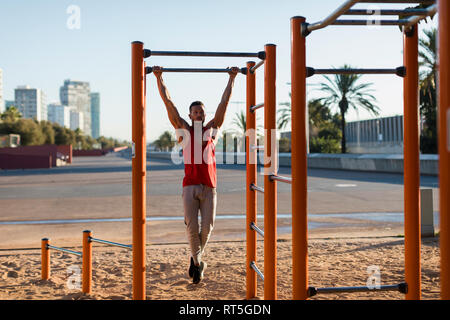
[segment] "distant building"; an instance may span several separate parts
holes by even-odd
[[[20,86],[15,89],[15,105],[21,113],[23,118],[28,118],[35,119],[38,121],[47,120],[47,112],[46,97],[43,91],[36,88],[32,88],[28,86]]]
[[[70,120],[70,115],[71,117],[70,110],[71,112],[70,107],[64,106],[60,104],[53,103],[48,105],[48,121],[56,123],[64,127],[70,128],[71,123]]]
[[[4,101],[3,88],[3,71],[0,67],[0,112],[2,112],[7,109],[5,109]]]
[[[92,137],[96,139],[100,137],[100,93],[92,93],[90,94],[91,104],[91,117]]]
[[[4,111],[8,109],[9,107],[14,106],[15,106],[15,101],[13,100],[5,100],[4,103]]]
[[[397,115],[399,116],[386,117],[374,119],[349,122],[346,125],[346,145],[349,153],[390,153],[399,154],[403,153],[403,115]]]
[[[74,108],[71,108],[70,113],[70,129],[73,130],[80,129],[81,131],[84,126],[84,115],[83,113],[78,111]]]
[[[91,124],[91,110],[90,91],[90,87],[89,82],[73,81],[68,79],[64,81],[64,85],[60,87],[60,101],[62,105],[68,106],[74,109],[82,115],[80,119],[82,124],[83,124],[80,128],[85,135],[91,135],[92,131]]]

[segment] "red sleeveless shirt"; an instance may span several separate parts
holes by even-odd
[[[216,171],[216,167],[215,146],[212,138],[210,134],[204,137],[205,129],[202,129],[202,135],[199,137],[194,136],[194,130],[191,126],[190,133],[190,138],[183,150],[185,172],[185,176],[183,180],[183,186],[203,184],[212,188],[216,187],[217,180]],[[201,147],[201,153],[200,150],[200,145]]]

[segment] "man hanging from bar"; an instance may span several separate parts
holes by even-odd
[[[216,169],[215,146],[217,130],[222,126],[236,76],[240,69],[235,67],[229,69],[229,79],[213,119],[205,125],[205,107],[201,101],[194,101],[189,108],[190,124],[181,117],[170,96],[162,78],[162,67],[155,66],[152,71],[156,76],[159,92],[166,107],[169,119],[177,132],[178,140],[183,148],[183,154],[185,166],[185,175],[183,181],[183,191],[184,219],[187,229],[187,234],[191,250],[190,266],[188,272],[194,284],[200,283],[207,265],[202,259],[206,245],[213,229],[217,204],[216,184],[217,180]],[[200,210],[201,224],[199,229],[198,220],[198,214]]]

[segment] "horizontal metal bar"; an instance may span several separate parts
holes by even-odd
[[[405,25],[406,27],[410,27],[414,25],[420,21],[421,20],[425,18],[424,16],[412,16],[407,19],[406,18],[407,22]],[[427,8],[426,7],[427,15],[428,16],[430,16],[436,14],[438,9],[437,4],[434,4]]]
[[[253,112],[258,109],[264,107],[264,103],[261,103],[250,107],[250,111]]]
[[[81,257],[83,253],[75,251],[59,247],[56,247],[51,245],[47,245],[47,248],[71,254],[76,255]]]
[[[271,181],[276,181],[283,182],[291,184],[292,182],[292,178],[288,177],[286,177],[275,175],[270,175],[269,178]]]
[[[253,150],[264,150],[264,145],[250,145],[250,149]]]
[[[351,8],[354,4],[358,2],[358,0],[347,0],[346,2],[339,7],[327,17],[323,20],[315,23],[309,24],[306,26],[306,30],[303,31],[304,35],[306,35],[315,30],[321,29],[331,24],[337,19],[345,12]]]
[[[161,68],[162,73],[163,72],[176,72],[183,73],[181,72],[192,73],[229,73],[231,69],[225,68]],[[150,67],[146,67],[146,74],[152,73],[154,68]],[[241,68],[238,73],[242,73],[246,72],[243,70],[246,68]]]
[[[144,52],[144,57],[146,58],[152,56],[186,56],[209,57],[257,57],[261,59],[265,59],[265,51],[255,52],[216,52],[194,51],[156,51],[145,49]]]
[[[337,20],[332,23],[332,25],[337,26],[390,26],[394,26],[405,25],[408,23],[408,19],[387,20],[378,20],[372,19],[368,20],[368,19],[355,20],[349,19],[351,20]]]
[[[254,230],[260,235],[263,237],[264,237],[264,231],[259,228],[254,222],[251,222],[250,224],[250,228]]]
[[[343,293],[365,292],[386,291],[398,291],[402,293],[407,293],[407,283],[399,283],[401,284],[376,286],[372,288],[367,287],[369,286],[349,287],[334,287],[322,288],[308,287],[308,295],[313,296],[317,294]]]
[[[112,242],[100,239],[98,239],[90,237],[89,239],[91,242],[95,242],[109,245],[114,246],[121,247],[129,249],[132,249],[132,245],[127,245],[119,243]]]
[[[395,74],[403,78],[406,74],[406,68],[403,66],[392,69],[380,69],[376,68],[370,69],[353,69],[349,68],[343,69],[318,69],[307,67],[307,73],[306,71],[307,77],[312,76],[316,74]]]
[[[261,66],[263,65],[265,61],[263,60],[262,60],[254,66],[250,68],[250,72],[253,73]]]
[[[396,69],[315,69],[315,74],[394,74],[397,72]]]
[[[261,193],[264,193],[264,188],[258,186],[252,183],[251,185],[250,183],[250,189],[254,191],[257,191]]]
[[[425,9],[383,9],[379,10],[373,9],[351,9],[347,11],[342,15],[397,15],[409,16],[416,15],[427,15],[428,13],[429,12]]]
[[[435,0],[360,0],[357,2],[364,3],[383,3],[402,4],[419,3],[424,4],[431,4],[435,3]]]
[[[264,276],[260,270],[258,268],[255,263],[255,262],[252,261],[250,264],[250,267],[258,274],[262,281],[264,281]]]

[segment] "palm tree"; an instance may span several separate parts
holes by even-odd
[[[341,128],[342,132],[341,147],[341,152],[346,153],[345,129],[346,123],[345,117],[349,109],[352,108],[357,111],[359,107],[364,109],[375,115],[379,115],[379,107],[375,105],[376,99],[373,95],[368,92],[373,91],[368,88],[373,84],[371,83],[358,83],[362,75],[350,74],[336,74],[333,80],[326,76],[323,77],[328,81],[319,84],[320,89],[326,96],[318,100],[330,108],[337,107],[341,117]],[[350,65],[344,65],[342,69],[351,69]]]
[[[309,129],[309,133],[311,137],[313,128],[318,128],[320,124],[324,121],[332,119],[329,108],[321,102],[321,99],[314,99],[308,101],[308,111]],[[277,128],[281,130],[285,128],[289,124],[291,120],[291,102],[284,102],[279,104],[282,108],[278,109],[277,112],[279,116],[277,120]],[[291,96],[291,93],[288,94]]]
[[[232,122],[237,128],[238,129],[235,133],[240,136],[245,136],[246,132],[246,116],[245,112],[241,110],[240,112],[236,112]]]
[[[437,69],[436,36],[437,32],[435,27],[429,30],[424,30],[425,38],[419,39],[420,50],[419,55],[420,59],[419,64],[421,68],[420,75],[420,110],[421,114],[425,119],[425,127],[421,136],[421,151],[425,153],[437,153],[437,143],[436,114],[437,102],[436,95],[437,73]]]

